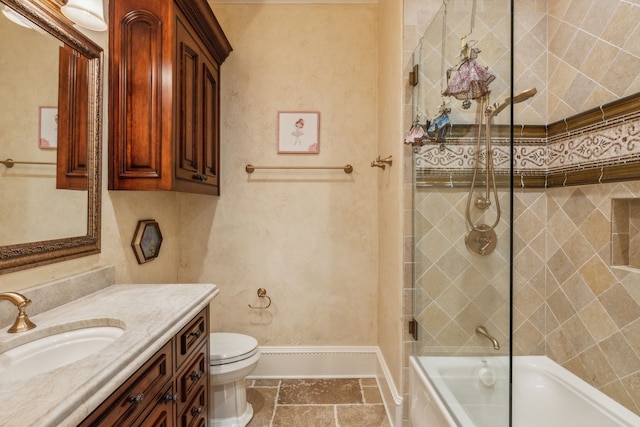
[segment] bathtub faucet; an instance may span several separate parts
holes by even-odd
[[[498,341],[491,335],[490,335],[485,327],[481,325],[478,325],[475,330],[476,334],[481,335],[489,339],[492,343],[495,350],[499,350],[500,349],[500,345]]]

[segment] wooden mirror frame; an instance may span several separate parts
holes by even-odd
[[[87,149],[87,182],[88,198],[87,233],[83,236],[79,236],[49,240],[0,246],[0,274],[34,267],[88,255],[100,252],[101,204],[101,162],[102,140],[102,79],[103,49],[73,27],[73,23],[61,14],[60,7],[65,4],[63,0],[2,0],[3,3],[18,11],[63,43],[71,47],[88,59],[88,73],[87,126],[88,130]]]

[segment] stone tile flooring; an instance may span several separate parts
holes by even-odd
[[[247,427],[390,427],[378,387],[375,379],[366,379],[256,379],[247,381],[247,399],[254,407],[254,416]]]

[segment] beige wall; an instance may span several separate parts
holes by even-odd
[[[368,165],[377,156],[378,123],[378,11],[376,4],[343,5],[215,4],[211,5],[234,50],[222,67],[221,156],[222,194],[218,199],[179,194],[180,236],[180,281],[210,281],[219,285],[221,293],[213,304],[212,329],[247,333],[256,337],[261,345],[376,345],[378,329],[378,237],[377,172]],[[278,111],[320,111],[320,154],[277,154],[277,115]],[[350,176],[341,171],[258,171],[248,176],[244,168],[247,163],[258,165],[322,166],[352,164],[355,170]],[[259,287],[266,288],[274,304],[267,311],[252,311],[247,304],[260,305],[255,293]]]
[[[402,290],[403,286],[403,189],[404,149],[401,143],[403,131],[402,108],[403,101],[402,34],[403,11],[401,3],[393,0],[381,0],[379,4],[380,8],[380,21],[379,96],[381,101],[378,114],[379,132],[378,154],[384,157],[392,154],[394,164],[383,171],[378,171],[379,251],[379,292],[378,315],[379,331],[378,344],[390,371],[397,390],[402,390],[402,339],[407,319],[402,316],[403,302]]]
[[[107,137],[105,96],[103,146],[102,254],[0,276],[0,290],[17,290],[102,265],[115,264],[117,283],[196,281],[218,283],[222,290],[214,318],[215,327],[251,333],[263,344],[376,345],[378,338],[378,242],[377,185],[378,171],[368,165],[377,156],[378,39],[377,4],[355,5],[246,5],[240,6],[218,5],[213,6],[235,49],[223,67],[222,119],[223,193],[220,198],[164,192],[108,192],[107,187]],[[320,155],[276,155],[276,114],[278,110],[312,110],[321,112]],[[159,222],[165,239],[159,259],[138,266],[130,246],[138,219],[153,218]],[[323,165],[353,164],[355,171],[350,176],[338,171],[256,173],[250,180],[243,168],[249,161],[256,164]],[[257,287],[266,287],[274,302],[269,312],[250,311],[246,304],[258,304],[255,295]],[[105,50],[105,73],[107,68],[107,33],[86,33]]]

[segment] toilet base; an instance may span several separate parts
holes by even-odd
[[[210,393],[211,399],[210,404],[211,412],[209,421],[212,427],[245,427],[253,417],[253,407],[246,399],[246,387],[244,378],[230,383],[213,385]]]
[[[249,423],[252,418],[254,413],[253,408],[251,404],[247,403],[245,411],[240,417],[234,417],[219,419],[211,419],[210,423],[212,427],[245,427]]]

